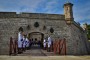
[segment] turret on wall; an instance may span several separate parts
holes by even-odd
[[[65,19],[67,24],[71,24],[72,23],[74,19],[73,16],[73,12],[72,7],[73,9],[73,4],[68,2],[69,3],[65,3],[64,6],[64,11]]]
[[[87,23],[84,23],[83,25],[83,29],[87,31]]]

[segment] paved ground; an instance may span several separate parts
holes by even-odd
[[[18,54],[18,56],[52,56],[56,55],[52,52],[48,52],[45,50],[41,49],[38,45],[33,45],[35,46],[32,46],[30,50],[27,50],[21,54]]]
[[[90,56],[0,56],[0,60],[90,60]]]
[[[47,52],[46,50],[42,50],[41,48],[36,45],[37,46],[31,46],[33,47],[29,50],[28,50],[22,54],[18,54],[18,56],[6,56],[4,55],[5,56],[0,56],[0,60],[90,60],[90,56],[57,56],[52,52]]]
[[[22,53],[24,54],[18,54],[18,56],[46,56],[42,51],[42,49],[37,45],[33,45],[35,46],[32,46],[30,50],[26,50],[26,51]]]

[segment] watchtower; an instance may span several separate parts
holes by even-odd
[[[65,19],[68,24],[71,24],[73,21],[74,20],[73,15],[73,11],[72,7],[73,9],[73,4],[69,2],[68,2],[64,4],[64,11]]]

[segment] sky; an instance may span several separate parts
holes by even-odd
[[[22,12],[37,13],[42,13],[57,14],[64,14],[63,4],[64,4],[68,1],[74,4],[73,9],[74,19],[75,21],[80,23],[81,25],[85,23],[86,23],[90,24],[90,0],[0,0],[0,11],[3,12],[15,12],[19,13]]]

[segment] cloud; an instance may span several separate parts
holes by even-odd
[[[20,3],[20,11],[23,12],[23,11],[26,12],[35,12],[38,7],[39,9],[38,5],[46,0],[22,0]]]
[[[22,12],[35,12],[35,11],[38,7],[38,5],[44,1],[46,0],[6,0],[8,1],[1,0],[0,3],[0,7],[1,5],[0,10],[1,11],[9,11]]]
[[[82,0],[82,4],[81,2],[80,4],[81,0],[78,0],[80,1],[76,1],[80,3],[75,3],[73,9],[74,7],[74,17],[75,21],[82,23],[80,24],[86,23],[90,24],[90,20],[89,22],[90,18],[90,2],[89,4],[90,1],[88,0],[86,1]]]
[[[55,13],[55,15],[58,11],[60,7],[58,5],[58,1],[52,0],[54,1],[49,1],[46,5],[44,9],[46,13],[52,13],[50,14]],[[58,12],[58,14],[59,14],[59,13]]]
[[[65,0],[10,0],[4,1],[6,0],[0,0],[0,11],[4,11],[19,12],[26,12],[39,13],[43,13],[58,14],[64,14],[63,4],[67,1]],[[88,22],[89,24],[90,20],[89,22],[90,18],[90,7],[89,9],[90,5],[90,2],[89,4],[90,0],[84,1],[86,0],[68,0],[74,4],[73,11],[74,9],[74,18],[76,22],[80,22],[81,24],[85,22]]]
[[[36,9],[39,11],[40,13],[40,11],[45,13],[54,14],[61,14],[62,13],[63,15],[63,11],[64,9],[63,8],[64,0],[46,0],[37,6],[40,7]]]

